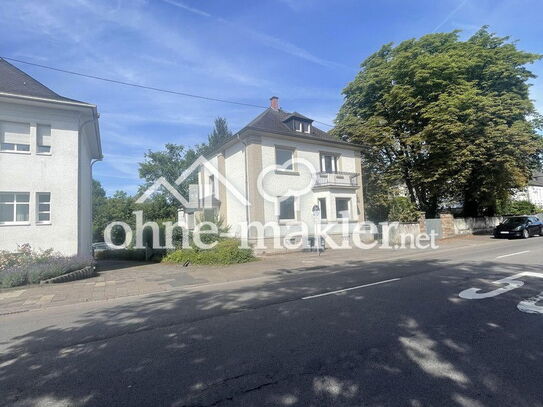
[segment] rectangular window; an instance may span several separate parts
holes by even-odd
[[[46,154],[51,153],[51,126],[47,125],[37,125],[37,153]]]
[[[26,152],[30,151],[30,125],[26,123],[0,122],[0,151],[15,151]]]
[[[279,202],[280,208],[279,220],[294,220],[295,218],[294,198],[295,197],[291,196]]]
[[[327,219],[327,211],[326,202],[326,198],[319,198],[318,200],[320,209],[321,217],[321,219]]]
[[[301,124],[303,125],[303,132],[306,133],[310,133],[310,125],[311,124],[303,122],[305,123]]]
[[[209,176],[209,193],[211,197],[215,197],[215,182],[214,175],[210,175],[212,176]]]
[[[29,193],[0,192],[0,224],[4,224],[24,222],[29,222]]]
[[[295,131],[300,132],[302,132],[302,122],[298,121],[294,121]]]
[[[337,156],[333,154],[321,154],[321,172],[331,173],[335,173],[338,171],[337,160]]]
[[[282,168],[280,169],[292,170],[293,168],[292,162],[293,154],[294,151],[291,149],[280,148],[276,147],[276,164]]]
[[[37,223],[49,223],[51,220],[51,193],[37,193]]]
[[[350,217],[349,210],[349,204],[350,198],[336,198],[336,218],[339,219],[347,219]]]

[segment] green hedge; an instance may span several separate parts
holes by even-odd
[[[196,248],[190,249],[182,249],[171,252],[162,259],[162,262],[169,263],[186,263],[187,261],[193,264],[211,265],[216,264],[234,264],[250,262],[256,260],[251,249],[246,249],[240,248],[240,241],[236,239],[225,239],[218,242],[214,248],[205,250]]]

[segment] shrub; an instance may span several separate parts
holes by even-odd
[[[251,249],[246,249],[240,248],[240,241],[237,239],[225,239],[219,241],[213,248],[204,250],[196,248],[192,249],[183,249],[174,251],[165,256],[162,261],[166,263],[182,263],[189,262],[195,264],[204,264],[208,265],[217,264],[236,264],[249,262],[255,260],[254,256]]]
[[[393,222],[393,221],[400,222],[417,222],[420,216],[419,212],[414,204],[406,197],[394,197],[390,202],[390,207],[388,215],[388,221]]]
[[[536,205],[527,200],[523,200],[515,201],[510,200],[506,201],[498,201],[496,207],[496,215],[529,215],[537,213],[539,209]]]
[[[62,256],[51,249],[43,251],[32,251],[29,245],[22,245],[16,253],[4,252],[0,252],[0,287],[5,288],[19,286],[27,284],[35,284],[47,279],[85,268],[94,264],[94,260],[90,257],[78,256]]]

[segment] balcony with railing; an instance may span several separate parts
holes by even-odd
[[[340,188],[356,188],[360,186],[358,179],[359,173],[343,172],[319,172],[317,174],[316,181],[314,187],[315,188],[339,187]]]

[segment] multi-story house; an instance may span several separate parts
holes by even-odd
[[[94,105],[62,97],[4,60],[0,58],[0,250],[16,251],[19,245],[28,243],[35,249],[53,249],[66,255],[91,254],[92,232],[92,171],[91,166],[93,161],[102,158],[97,109]]]
[[[269,225],[265,231],[266,246],[270,247],[271,241],[278,236],[294,241],[304,237],[291,237],[298,232],[303,232],[303,224],[308,225],[310,234],[318,216],[318,222],[324,225],[335,223],[327,232],[339,243],[344,239],[342,229],[354,228],[355,224],[364,220],[364,213],[360,147],[332,136],[316,127],[311,119],[296,112],[290,113],[281,109],[277,98],[272,96],[270,106],[208,157],[213,167],[218,170],[218,174],[202,165],[199,175],[199,198],[209,198],[207,202],[231,229],[232,234],[254,242],[258,228],[249,228],[245,232],[241,225],[257,223]]]

